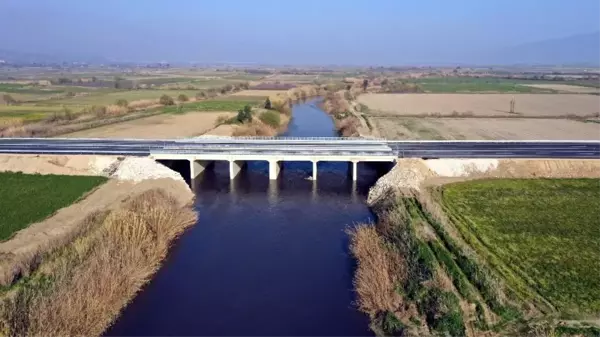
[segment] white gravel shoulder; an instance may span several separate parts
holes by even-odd
[[[161,164],[156,162],[152,159],[148,158],[141,158],[129,157],[122,160],[111,177],[120,180],[139,182],[145,180],[167,178],[182,182],[185,184],[183,177],[178,173]]]

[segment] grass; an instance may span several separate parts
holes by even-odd
[[[504,92],[527,93],[553,93],[556,91],[549,89],[544,89],[525,86],[524,84],[538,84],[547,83],[560,84],[556,81],[545,82],[543,81],[533,81],[513,79],[489,78],[446,77],[448,78],[426,78],[406,81],[419,84],[425,91],[435,93],[481,92]]]
[[[598,262],[600,258],[600,179],[538,179],[534,180],[512,179],[496,180],[484,180],[446,185],[443,190],[443,201],[452,214],[459,214],[468,222],[468,226],[481,241],[484,246],[514,270],[515,274],[523,276],[526,282],[555,306],[565,316],[594,315],[600,314],[600,276]]]
[[[0,172],[0,213],[0,240],[5,240],[9,238],[16,232],[26,227],[30,224],[44,219],[58,210],[71,204],[93,188],[107,180],[103,177],[48,175],[30,175],[19,173]]]
[[[171,242],[196,221],[196,214],[189,206],[183,205],[162,190],[151,190],[131,199],[119,209],[85,222],[79,236],[69,243],[45,255],[37,269],[28,280],[14,290],[12,296],[6,296],[0,306],[0,329],[6,336],[100,336],[125,306],[157,270],[168,251]]]
[[[181,113],[191,111],[205,111],[209,112],[220,111],[237,111],[244,108],[247,104],[252,106],[257,104],[262,103],[262,101],[252,100],[240,100],[216,99],[214,100],[208,100],[186,103],[178,105],[162,107],[162,111],[166,113]]]

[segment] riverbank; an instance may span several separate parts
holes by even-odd
[[[372,330],[381,335],[427,335],[432,333],[473,336],[487,335],[492,331],[514,334],[530,334],[534,331],[567,335],[600,331],[588,323],[598,324],[597,302],[589,301],[596,286],[591,286],[567,297],[552,284],[565,272],[586,284],[600,283],[600,279],[592,277],[577,266],[599,258],[581,259],[579,264],[564,264],[559,268],[544,268],[544,276],[538,275],[535,267],[544,261],[531,262],[537,254],[523,253],[530,266],[524,268],[504,247],[508,241],[513,249],[534,246],[549,251],[555,261],[572,260],[568,251],[559,251],[544,238],[561,236],[565,247],[583,245],[583,237],[549,233],[564,231],[570,224],[567,220],[556,223],[549,220],[562,218],[562,214],[598,199],[589,195],[600,180],[600,160],[446,160],[400,160],[394,169],[384,176],[371,188],[368,201],[378,218],[375,225],[360,225],[350,230],[352,252],[359,263],[354,279],[359,308],[370,316]],[[511,219],[510,223],[520,223],[518,231],[543,224],[523,247],[517,236],[508,239],[494,231],[493,237],[507,240],[490,246],[481,234],[482,218],[463,210],[466,200],[447,199],[446,194],[451,193],[448,186],[469,186],[477,181],[494,185],[487,188],[486,193],[500,192],[504,197],[480,197],[477,202],[507,201],[510,194],[520,199],[516,205],[474,206],[473,212],[503,213],[493,224],[501,223],[503,219]],[[587,210],[575,211],[580,220],[574,226],[584,226],[574,232],[589,231],[599,225],[591,212],[594,207],[590,205]],[[566,210],[554,206],[551,211],[538,203],[549,206],[557,197],[574,203]],[[558,186],[548,195],[548,187],[535,190],[540,183]],[[511,185],[512,178],[547,178],[545,180],[531,179]],[[494,214],[488,214],[485,219],[492,219]],[[572,180],[583,177],[596,179]],[[556,271],[559,275],[547,276]]]
[[[54,156],[2,156],[0,163],[0,171],[18,171],[22,169],[44,174],[44,165],[35,166],[46,161],[50,173],[104,176],[110,179],[73,204],[60,209],[54,214],[19,231],[7,241],[0,242],[0,272],[3,284],[0,294],[3,300],[0,310],[0,329],[6,335],[100,335],[156,271],[165,257],[171,242],[196,221],[196,214],[191,207],[193,193],[178,174],[149,159],[83,156],[79,157]],[[40,207],[32,204],[26,207]]]

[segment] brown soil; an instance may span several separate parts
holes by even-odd
[[[449,116],[453,114],[471,114],[475,116],[511,116],[510,109],[510,100],[515,99],[515,111],[520,116],[561,116],[572,115],[585,116],[600,113],[600,96],[576,94],[519,94],[515,95],[509,94],[365,94],[358,97],[358,102],[367,105],[374,115],[380,112],[401,116],[406,115],[418,115],[439,114]]]
[[[555,90],[560,92],[573,93],[596,93],[600,92],[599,88],[586,87],[574,85],[558,84],[528,84],[527,86],[536,88],[545,89]]]
[[[394,118],[384,117],[377,117],[369,119],[380,132],[382,136],[388,139],[415,139],[438,140],[447,139],[452,140],[456,139],[461,140],[535,140],[539,139],[554,140],[596,140],[600,139],[600,124],[561,119],[493,118],[420,118],[398,117]]]
[[[72,175],[98,175],[98,172],[94,172],[90,166],[98,157],[115,158],[111,156],[100,156],[78,155],[74,156],[46,155],[34,155],[22,154],[18,155],[6,154],[0,154],[0,171],[21,172],[28,174],[49,174]]]
[[[184,114],[163,114],[150,117],[101,127],[72,133],[63,136],[67,137],[122,138],[139,138],[143,139],[162,138],[191,137],[201,135],[215,128],[215,123],[220,116],[224,115],[230,117],[236,114],[229,112],[189,112]]]

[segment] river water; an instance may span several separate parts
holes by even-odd
[[[277,181],[269,181],[267,162],[253,162],[230,183],[226,163],[218,164],[192,183],[196,194],[195,208],[199,213],[198,223],[184,234],[176,243],[164,264],[151,281],[129,305],[106,335],[251,335],[255,336],[274,335],[365,336],[373,334],[368,327],[368,318],[353,307],[355,295],[352,289],[354,263],[349,253],[348,238],[343,230],[350,224],[374,220],[364,201],[368,190],[381,173],[371,167],[359,165],[359,179],[355,184],[348,176],[348,165],[344,163],[319,163],[317,182],[306,180],[311,174],[312,163],[285,163]],[[335,136],[333,121],[318,108],[315,100],[293,106],[293,120],[284,136]]]

